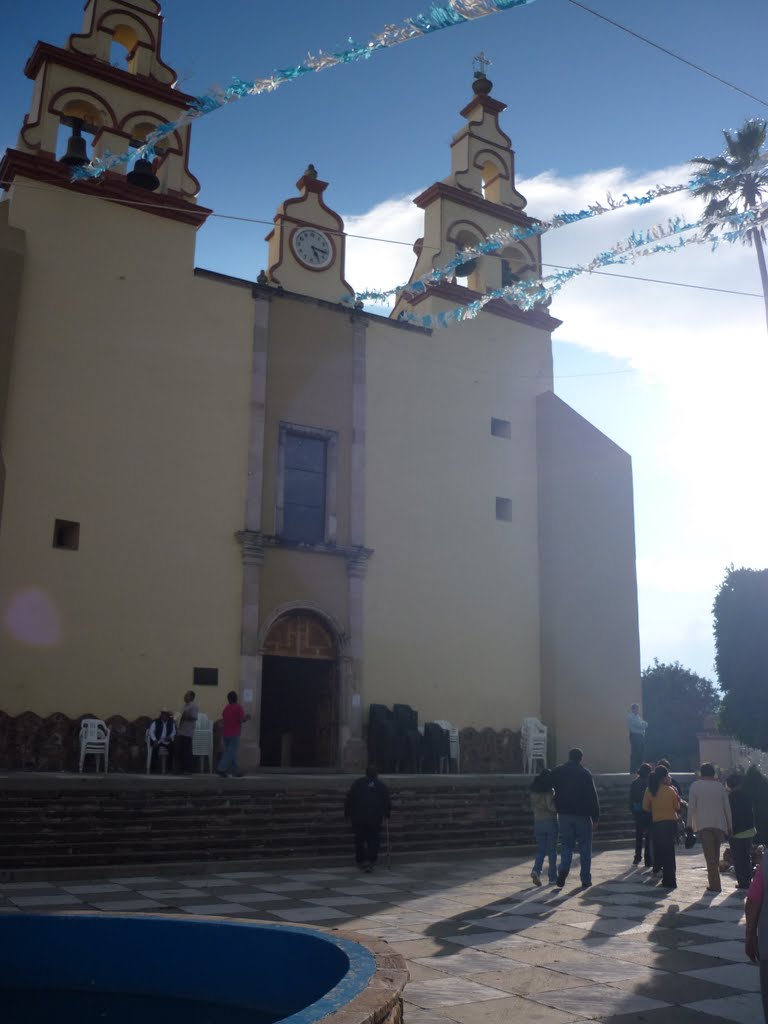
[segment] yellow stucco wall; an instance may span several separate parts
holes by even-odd
[[[464,725],[518,728],[523,715],[539,711],[539,675],[536,450],[535,394],[551,386],[551,354],[548,335],[536,329],[486,313],[474,321],[430,335],[373,324],[367,332],[366,543],[374,549],[365,584],[365,639],[364,704],[406,702],[418,710],[421,722],[438,718]],[[512,499],[513,521],[496,521],[495,497]],[[491,416],[511,421],[511,439],[491,436]]]
[[[3,443],[7,472],[3,529],[0,533],[0,656],[3,709],[12,714],[23,711],[139,715],[166,703],[178,710],[195,666],[219,667],[220,687],[199,690],[201,709],[219,715],[224,690],[238,681],[241,563],[234,534],[243,522],[253,308],[251,291],[193,276],[194,230],[189,226],[17,178],[9,221],[26,232],[27,254]],[[51,544],[56,517],[81,523],[79,551],[55,550]]]
[[[572,746],[583,748],[585,765],[599,771],[628,771],[629,751],[626,717],[632,702],[641,700],[631,461],[627,454],[553,394],[539,399],[539,471],[541,504],[542,696],[544,719],[554,731],[558,759],[563,760]]]

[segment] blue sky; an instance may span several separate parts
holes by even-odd
[[[503,123],[516,149],[518,182],[534,215],[547,216],[622,191],[685,178],[687,158],[720,151],[723,130],[768,110],[561,0],[538,0],[534,4],[400,45],[365,62],[313,74],[268,95],[245,99],[202,120],[194,127],[191,167],[202,183],[201,201],[221,213],[270,220],[310,160],[330,184],[326,198],[359,233],[412,241],[420,231],[411,197],[449,172],[448,142],[461,123],[458,112],[469,99],[473,54],[482,49],[491,57],[494,95],[508,104]],[[678,660],[704,674],[712,675],[711,603],[727,563],[768,566],[764,525],[763,440],[766,435],[763,389],[768,344],[760,300],[610,278],[591,277],[562,291],[552,310],[566,322],[555,336],[557,392],[634,456],[642,659]],[[179,71],[181,89],[196,94],[236,76],[250,80],[299,61],[309,51],[335,48],[351,36],[359,40],[424,8],[423,1],[285,0],[278,4],[240,0],[165,0],[164,59]],[[763,68],[768,15],[764,0],[593,0],[594,8],[759,96],[768,94]],[[13,145],[32,90],[22,67],[38,38],[60,45],[81,26],[81,0],[36,0],[4,11],[0,145]],[[625,273],[757,293],[759,281],[753,252],[742,248],[646,258]],[[545,262],[583,262],[633,229],[695,208],[683,197],[559,232],[544,240]],[[264,226],[213,219],[199,234],[197,264],[240,276],[253,278],[265,263]],[[347,276],[356,287],[389,287],[407,277],[410,255],[404,246],[362,243],[349,246]]]

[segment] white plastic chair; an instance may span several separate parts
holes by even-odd
[[[533,775],[535,767],[539,762],[543,771],[547,766],[547,739],[548,729],[536,717],[530,716],[523,719],[521,730],[521,746],[525,773]]]
[[[171,759],[169,750],[167,746],[160,746],[158,749],[158,761],[161,773],[165,774],[168,765]],[[150,732],[151,726],[146,731],[145,737],[147,750],[146,765],[146,774],[151,774],[151,765],[153,748],[150,736]]]
[[[99,768],[98,758],[103,759],[103,772],[108,773],[109,743],[111,730],[104,721],[96,719],[84,719],[81,724],[79,736],[80,742],[80,753],[79,770],[82,774],[85,757],[90,754],[97,757],[97,772]]]
[[[192,741],[192,751],[193,757],[208,758],[208,771],[212,773],[214,770],[213,755],[213,723],[204,713],[199,713],[195,724],[195,728]],[[200,771],[204,771],[203,766]]]

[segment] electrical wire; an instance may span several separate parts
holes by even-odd
[[[763,299],[763,294],[696,284],[598,270],[589,272],[591,276],[602,276],[647,283],[685,288],[744,297]],[[157,204],[130,198],[104,197],[99,194],[98,186],[91,191],[72,190],[69,195],[85,199],[100,199],[138,209],[158,209]],[[414,242],[345,232],[325,227],[325,231],[330,234],[342,235],[349,238],[387,244],[407,246],[412,249]],[[274,220],[269,220],[241,215],[224,214],[212,211],[209,216],[222,220],[274,227]],[[42,191],[47,189],[49,185],[37,185],[29,183],[0,181],[0,186]],[[163,209],[172,212],[188,213],[195,208],[194,204],[172,207],[164,204]],[[542,262],[542,266],[554,269],[569,270],[573,267]]]
[[[567,0],[571,4],[617,28],[624,32],[695,70],[762,105],[768,107],[768,101],[756,96],[748,91],[669,49],[641,34],[576,0]]]

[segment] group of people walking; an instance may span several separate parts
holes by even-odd
[[[756,831],[751,800],[742,787],[742,777],[736,774],[729,776],[725,788],[717,778],[714,766],[708,763],[701,765],[698,779],[691,785],[687,803],[682,799],[680,784],[670,776],[669,762],[662,760],[653,769],[647,762],[640,766],[630,788],[630,805],[635,821],[635,864],[639,864],[642,858],[646,867],[650,867],[654,875],[662,873],[661,886],[676,888],[676,847],[681,836],[686,835],[686,845],[693,845],[695,834],[701,844],[707,869],[707,892],[722,892],[720,849],[725,839],[729,840],[731,857],[739,889],[748,889],[752,879],[752,846]],[[687,828],[684,820],[687,813]]]

